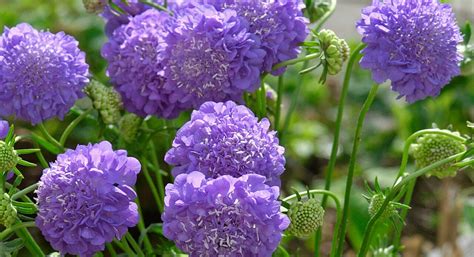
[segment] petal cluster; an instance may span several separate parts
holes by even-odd
[[[48,32],[38,31],[27,24],[23,23],[11,28],[6,28],[0,38],[0,107],[0,116],[15,116],[20,119],[36,124],[53,117],[63,118],[78,98],[83,96],[82,90],[88,82],[88,66],[85,61],[85,54],[78,49],[78,41],[62,32],[55,34]]]
[[[140,163],[135,158],[127,157],[127,152],[123,150],[114,151],[110,143],[105,141],[98,144],[85,146],[80,145],[74,150],[69,150],[58,156],[56,162],[51,164],[51,168],[45,169],[39,183],[39,187],[36,192],[38,196],[38,214],[36,220],[36,224],[50,244],[62,254],[69,254],[83,256],[92,256],[96,252],[104,249],[105,243],[110,242],[115,238],[120,238],[127,232],[128,228],[136,225],[138,221],[138,215],[137,206],[134,202],[136,194],[133,189],[137,176],[141,168]]]
[[[357,28],[367,46],[363,51],[364,55],[360,63],[362,67],[371,70],[373,78],[378,84],[390,79],[392,85],[392,89],[400,94],[399,98],[405,97],[408,102],[414,102],[425,98],[439,95],[441,90],[452,78],[460,73],[459,63],[462,59],[457,49],[458,43],[462,41],[461,35],[451,8],[448,4],[442,4],[437,0],[374,0],[373,4],[362,11],[362,18],[357,24]]]
[[[264,257],[271,256],[281,240],[283,230],[287,228],[289,224],[288,218],[280,213],[280,204],[278,200],[279,192],[279,187],[270,187],[265,184],[265,178],[258,175],[246,175],[239,178],[228,176],[222,176],[216,179],[206,179],[204,174],[197,172],[179,175],[173,184],[166,185],[165,210],[162,216],[163,224],[163,232],[166,237],[174,241],[179,248],[192,257],[203,256],[260,256]]]
[[[207,102],[202,105],[199,110],[194,111],[190,120],[178,132],[171,148],[165,156],[165,161],[169,164],[175,166],[172,172],[174,176],[195,171],[199,171],[209,178],[216,178],[222,175],[229,175],[237,177],[247,174],[258,174],[267,178],[266,184],[280,186],[280,176],[284,171],[285,160],[283,147],[279,145],[279,141],[274,131],[269,131],[270,123],[266,118],[260,121],[247,107],[229,101],[224,103]]]

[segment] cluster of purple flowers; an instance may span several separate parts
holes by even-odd
[[[36,224],[50,244],[62,254],[71,254],[87,257],[92,256],[98,251],[104,250],[105,243],[111,242],[114,238],[120,238],[127,232],[128,228],[136,225],[139,219],[137,207],[135,203],[136,194],[133,188],[141,168],[140,163],[135,158],[127,157],[127,152],[123,150],[114,151],[110,143],[105,141],[98,144],[84,146],[80,145],[74,150],[69,150],[58,156],[56,162],[52,163],[50,168],[44,170],[37,191],[38,214],[36,220]]]
[[[265,119],[259,121],[247,107],[229,101],[224,103],[206,102],[197,110],[192,113],[191,119],[178,132],[171,148],[165,156],[165,161],[174,166],[173,173],[176,178],[175,183],[166,187],[165,210],[162,216],[163,221],[164,235],[175,242],[180,249],[192,256],[270,256],[279,244],[282,233],[289,225],[289,219],[280,213],[279,193],[280,177],[284,170],[285,161],[283,147],[278,144],[278,139],[273,131],[269,131],[269,121]]]
[[[452,78],[460,73],[459,65],[462,58],[456,47],[462,40],[461,34],[450,5],[441,3],[437,0],[374,0],[373,4],[362,11],[362,18],[357,24],[358,31],[364,36],[362,40],[367,46],[363,51],[364,55],[360,63],[362,67],[372,71],[372,77],[378,84],[390,79],[392,85],[392,89],[397,92],[409,102],[414,102],[430,96],[436,96],[440,94],[441,90]]]
[[[141,3],[132,3],[125,7],[125,14],[117,15],[109,8],[103,13],[108,21],[109,42],[103,46],[102,55],[109,63],[108,74],[117,90],[121,93],[127,110],[142,116],[155,115],[166,118],[176,117],[181,111],[197,108],[206,101],[240,101],[244,92],[253,92],[259,87],[261,73],[270,72],[275,64],[296,57],[299,51],[299,44],[304,41],[308,33],[306,22],[301,10],[302,6],[301,0],[278,1],[258,1],[188,1],[172,2],[170,8],[175,15],[153,9],[148,9]]]

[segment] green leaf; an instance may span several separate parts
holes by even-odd
[[[163,236],[163,224],[159,223],[154,223],[147,227],[141,234],[139,238],[139,239],[138,243],[141,245],[144,239],[146,234],[150,233],[154,233],[159,235],[162,236]]]
[[[280,244],[274,253],[273,253],[272,257],[290,257],[289,253],[288,253]]]
[[[10,257],[12,253],[13,253],[23,248],[24,244],[23,240],[18,238],[11,241],[1,242],[0,243],[0,257]]]
[[[62,150],[50,143],[46,140],[40,136],[35,133],[30,134],[32,135],[33,140],[48,151],[56,155],[62,153]]]
[[[466,23],[461,30],[461,31],[463,35],[463,41],[464,45],[468,45],[468,44],[470,41],[472,33],[472,30],[471,25],[469,21],[466,21]]]

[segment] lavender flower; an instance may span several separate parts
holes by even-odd
[[[308,21],[303,15],[302,10],[305,6],[301,0],[287,0],[283,1],[269,0],[199,0],[199,2],[213,5],[219,10],[235,10],[239,16],[244,17],[250,26],[249,31],[258,37],[262,44],[261,47],[266,53],[264,60],[262,69],[267,72],[271,72],[274,65],[283,61],[295,58],[299,52],[299,46],[306,38],[309,32],[307,27]],[[284,68],[281,68],[273,74],[283,74]]]
[[[164,29],[170,21],[170,16],[166,13],[155,10],[149,10],[136,16],[127,24],[122,26],[114,31],[113,35],[107,43],[103,46],[102,55],[109,63],[108,70],[108,74],[117,91],[121,94],[124,105],[127,110],[142,116],[151,115],[156,115],[168,118],[177,116],[179,113],[178,105],[170,101],[170,93],[164,87],[165,79],[164,75],[163,52],[167,46],[164,42],[164,38],[167,34]]]
[[[260,49],[260,41],[255,35],[248,33],[249,27],[247,22],[237,16],[236,11],[228,10],[216,11],[214,7],[207,5],[203,5],[193,8],[184,8],[177,11],[178,15],[175,26],[168,27],[168,34],[165,39],[168,46],[165,53],[167,59],[164,65],[166,81],[165,88],[172,92],[171,101],[180,103],[185,108],[197,108],[206,101],[240,100],[244,91],[254,91],[259,87],[260,81],[262,59],[265,55],[264,51]]]
[[[38,215],[36,219],[36,224],[50,244],[62,254],[68,254],[84,256],[92,256],[95,252],[103,250],[105,243],[110,242],[115,238],[120,238],[126,233],[128,228],[136,225],[138,221],[138,214],[137,207],[134,201],[136,194],[132,187],[136,181],[137,175],[140,171],[140,164],[135,158],[127,157],[127,152],[123,150],[113,151],[111,144],[105,141],[95,145],[79,146],[74,150],[69,150],[58,156],[56,162],[51,164],[51,168],[45,169],[39,183],[39,187],[36,192],[38,196]]]
[[[9,125],[8,121],[2,120],[0,118],[0,140],[5,139],[8,134],[9,130]]]
[[[280,185],[280,176],[284,171],[285,160],[284,155],[284,149],[279,143],[274,131],[269,132],[270,123],[266,118],[259,121],[248,108],[242,105],[237,105],[233,102],[229,101],[225,103],[206,102],[198,110],[193,112],[191,119],[179,130],[173,143],[173,148],[169,150],[165,157],[167,163],[175,166],[172,172],[174,176],[195,171],[201,172],[207,177],[216,178],[222,175],[229,175],[237,177],[247,174],[258,174],[266,177],[268,185]]]
[[[78,49],[78,41],[62,32],[55,34],[48,32],[37,31],[28,24],[23,23],[11,28],[5,28],[0,40],[0,116],[9,116],[14,115],[18,118],[36,124],[53,117],[63,118],[78,98],[83,95],[82,90],[88,82],[88,66],[85,61],[85,54]]]
[[[178,247],[192,257],[199,256],[271,256],[281,240],[283,230],[287,228],[289,224],[288,218],[280,212],[280,205],[278,201],[279,187],[270,187],[264,184],[265,178],[258,175],[246,175],[239,178],[224,176],[214,179],[206,180],[204,174],[197,172],[192,173],[179,175],[174,183],[166,186],[165,211],[162,216],[163,224],[163,232],[166,237],[174,241]]]
[[[397,92],[409,102],[413,102],[431,96],[438,96],[441,90],[452,78],[460,73],[459,63],[462,59],[457,50],[457,45],[462,39],[454,15],[450,6],[446,4],[440,4],[438,0],[374,0],[373,4],[362,11],[362,18],[357,24],[358,31],[363,37],[362,41],[368,45],[363,51],[364,55],[360,63],[362,67],[371,70],[373,78],[378,84],[391,79],[393,90]]]

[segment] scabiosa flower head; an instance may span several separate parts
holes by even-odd
[[[134,158],[128,157],[125,150],[113,151],[111,144],[105,141],[98,144],[84,146],[80,145],[74,150],[69,150],[58,156],[56,162],[51,164],[51,168],[45,169],[41,178],[36,192],[38,196],[38,215],[36,219],[36,224],[53,248],[64,254],[91,256],[96,252],[104,249],[105,243],[110,242],[115,238],[120,238],[126,233],[128,228],[136,225],[138,221],[138,214],[137,207],[134,201],[136,195],[132,187],[140,170],[140,163]]]
[[[299,46],[306,38],[309,32],[307,27],[308,21],[303,15],[302,10],[305,6],[301,0],[201,0],[199,2],[213,5],[219,10],[235,10],[239,16],[244,17],[250,26],[249,31],[258,37],[262,44],[261,47],[266,53],[262,67],[265,72],[271,72],[274,65],[281,62],[294,58],[299,54]],[[285,68],[281,68],[273,74],[281,74]]]
[[[10,128],[9,125],[8,121],[2,120],[0,118],[0,140],[5,139],[8,134]]]
[[[164,12],[160,12],[156,10],[149,10],[137,16],[136,16],[127,24],[120,27],[114,31],[113,35],[107,43],[102,47],[102,56],[108,61],[109,65],[107,71],[112,83],[117,91],[121,94],[124,106],[127,110],[141,116],[152,115],[168,118],[176,117],[179,113],[178,105],[170,102],[170,92],[164,89],[163,52],[167,46],[164,42],[164,38],[167,34],[164,29],[170,21],[170,16]]]
[[[184,8],[179,11],[179,16],[176,20],[175,26],[168,27],[168,33],[166,40],[168,46],[165,54],[167,58],[165,65],[166,89],[172,92],[171,101],[180,103],[185,108],[197,108],[206,101],[213,101],[240,100],[244,91],[254,91],[259,87],[261,72],[260,68],[265,52],[260,49],[260,41],[255,35],[248,33],[249,27],[247,22],[239,17],[234,10],[216,11],[215,7],[208,5],[201,5],[194,8]]]
[[[236,178],[229,176],[223,176],[216,179],[206,180],[204,173],[194,172],[188,174],[181,174],[176,178],[174,184],[166,185],[165,210],[162,216],[163,224],[163,232],[166,237],[174,241],[179,248],[192,257],[203,256],[255,256],[270,257],[281,240],[283,230],[288,227],[289,221],[287,217],[280,213],[280,204],[278,200],[279,192],[279,187],[270,187],[265,184],[265,177],[253,174]]]
[[[36,124],[53,117],[63,118],[78,98],[83,95],[82,90],[88,82],[88,66],[85,61],[85,54],[78,49],[78,41],[62,32],[55,34],[48,32],[38,31],[27,24],[23,23],[11,28],[5,28],[4,32],[0,38],[0,107],[0,116],[9,116],[14,115],[18,118]]]
[[[362,18],[357,24],[358,31],[363,37],[362,41],[368,45],[363,51],[364,55],[360,62],[362,67],[371,70],[373,78],[378,84],[391,79],[393,90],[397,92],[409,102],[413,102],[431,96],[438,96],[441,90],[452,78],[460,73],[459,64],[462,58],[457,49],[458,43],[462,41],[461,35],[450,5],[439,3],[439,0],[374,0],[373,4],[362,11]]]
[[[268,185],[280,185],[279,176],[283,173],[285,164],[284,149],[280,144],[274,131],[269,132],[270,122],[266,119],[259,121],[247,107],[229,101],[225,103],[206,102],[198,110],[193,112],[191,119],[179,130],[173,143],[173,148],[168,151],[165,157],[167,163],[175,166],[172,172],[174,176],[195,171],[200,171],[208,177],[216,178],[222,175],[229,175],[237,177],[247,174],[258,174],[266,177]]]

